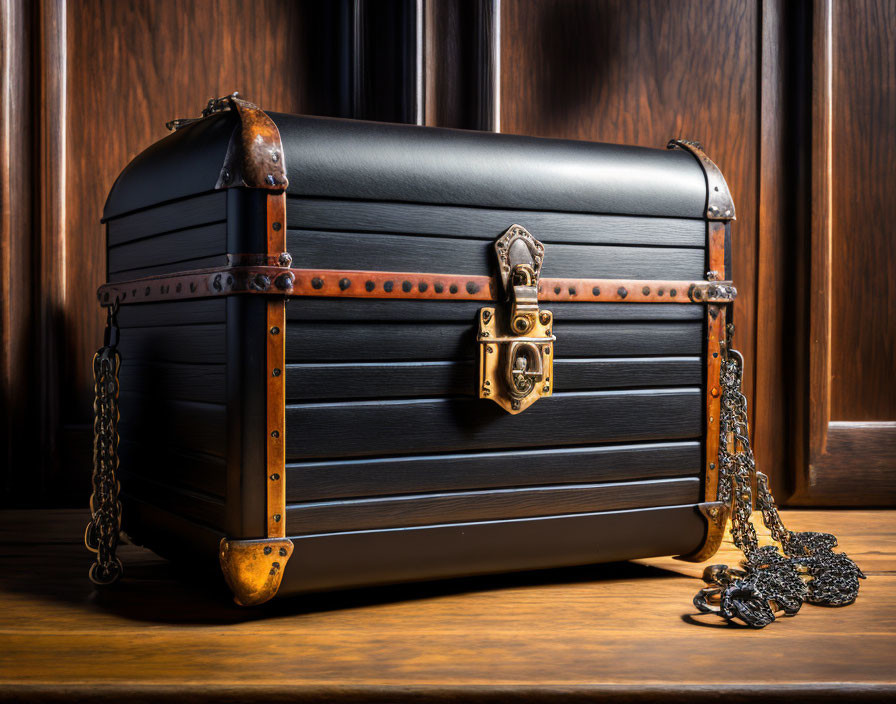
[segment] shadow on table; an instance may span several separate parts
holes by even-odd
[[[547,585],[639,579],[644,580],[668,577],[670,573],[660,568],[626,562],[462,578],[304,595],[276,600],[259,607],[242,608],[235,605],[223,581],[159,558],[149,551],[133,546],[122,546],[120,553],[125,566],[125,578],[114,587],[96,590],[86,577],[91,555],[79,544],[68,542],[22,546],[20,554],[10,554],[10,545],[4,546],[0,571],[0,584],[4,590],[26,594],[31,598],[69,604],[75,609],[115,615],[122,618],[146,623],[203,625],[239,623],[398,602],[417,601],[464,593]]]

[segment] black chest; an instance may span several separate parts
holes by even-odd
[[[251,604],[281,593],[672,554],[705,557],[717,547],[721,529],[703,515],[715,496],[718,435],[718,367],[730,299],[728,241],[733,208],[722,176],[697,146],[660,150],[273,114],[234,101],[225,110],[183,127],[136,158],[117,180],[106,207],[109,283],[100,290],[101,303],[121,303],[121,481],[125,531],[162,554],[198,561],[219,560],[240,601]]]

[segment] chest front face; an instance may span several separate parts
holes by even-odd
[[[275,558],[289,544],[276,569],[287,592],[671,554],[706,555],[719,533],[703,514],[715,498],[715,459],[718,449],[718,370],[731,288],[715,282],[725,279],[728,222],[710,219],[706,175],[695,155],[502,137],[278,116],[288,189],[215,188],[111,217],[108,222],[109,294],[121,300],[122,471],[128,529],[148,545],[166,553],[205,550],[224,536],[230,552],[255,540]]]

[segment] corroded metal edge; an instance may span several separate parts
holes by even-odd
[[[736,220],[734,203],[727,183],[720,169],[704,152],[701,144],[695,141],[683,139],[672,139],[667,145],[668,149],[678,148],[690,152],[697,160],[703,170],[706,177],[708,190],[706,218],[710,220]]]
[[[117,299],[122,304],[204,297],[242,293],[310,297],[501,301],[499,280],[485,276],[468,276],[452,274],[341,270],[290,269],[285,266],[225,266],[149,277],[105,284],[97,290],[101,305],[110,305]],[[737,293],[730,281],[689,281],[545,278],[538,282],[538,299],[545,302],[680,303],[730,303]]]
[[[233,593],[235,602],[242,606],[254,606],[267,602],[276,595],[280,586],[285,567],[294,550],[294,543],[289,538],[274,538],[251,540],[234,540],[223,538],[219,546],[219,561],[226,583]]]
[[[272,119],[262,110],[255,105],[234,96],[228,96],[222,100],[237,115],[239,122],[231,138],[220,174],[215,189],[240,186],[281,191],[288,187],[284,152],[279,131]]]

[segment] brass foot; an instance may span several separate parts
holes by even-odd
[[[224,538],[220,542],[219,555],[221,568],[226,582],[233,593],[235,602],[243,606],[252,606],[265,603],[276,595],[280,585],[284,569],[294,549],[292,541],[287,538],[277,538],[250,540],[231,540]]]

